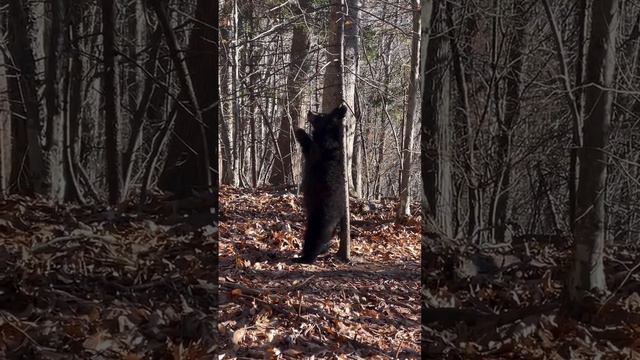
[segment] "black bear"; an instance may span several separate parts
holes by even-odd
[[[343,122],[347,109],[344,103],[327,114],[308,112],[308,120],[313,128],[311,136],[302,129],[295,129],[295,136],[301,147],[304,161],[302,188],[307,216],[307,224],[301,256],[293,261],[304,263],[313,263],[317,256],[328,251],[330,241],[337,227],[345,213],[345,194],[343,186],[344,167],[342,143],[343,133]]]

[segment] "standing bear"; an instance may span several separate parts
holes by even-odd
[[[308,112],[308,120],[313,128],[311,136],[302,129],[295,129],[295,136],[301,147],[304,161],[302,188],[307,217],[307,224],[301,256],[295,259],[294,262],[309,263],[314,262],[318,255],[328,251],[330,241],[338,225],[345,214],[345,194],[343,186],[344,165],[342,141],[344,132],[343,123],[347,109],[344,103],[328,114]]]

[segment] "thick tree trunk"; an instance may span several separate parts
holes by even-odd
[[[613,94],[611,90],[614,83],[616,40],[618,21],[618,0],[602,0],[594,2],[591,18],[591,33],[586,63],[585,80],[585,121],[583,129],[583,146],[579,153],[580,165],[577,201],[576,225],[574,230],[575,246],[574,263],[568,287],[569,300],[574,305],[573,309],[581,309],[587,295],[592,292],[601,293],[606,290],[606,286],[603,261],[605,229],[605,211],[604,194],[606,190],[607,163],[608,159],[606,150],[612,113]]]
[[[453,215],[452,208],[453,202],[451,168],[451,138],[449,104],[450,100],[449,83],[449,61],[450,53],[448,40],[446,36],[445,9],[445,0],[434,0],[431,17],[431,29],[433,35],[426,45],[427,49],[422,70],[424,79],[422,108],[421,159],[421,168],[426,206],[423,210],[423,215],[425,223],[425,234],[441,234],[449,237],[453,236]],[[423,37],[425,33],[423,24]]]
[[[6,0],[9,6],[7,37],[8,48],[11,59],[7,63],[11,65],[8,69],[9,80],[8,85],[14,143],[11,183],[16,191],[20,193],[34,193],[44,194],[45,175],[43,149],[40,143],[40,124],[39,103],[36,82],[36,68],[32,44],[29,38],[30,27],[29,20],[30,8],[20,0]],[[24,160],[26,156],[28,168],[26,170]]]

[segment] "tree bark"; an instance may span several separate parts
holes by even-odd
[[[347,127],[347,161],[345,169],[347,174],[352,174],[352,167],[353,147],[355,135],[355,121],[353,112],[355,97],[355,86],[360,37],[359,28],[359,14],[362,4],[362,0],[345,0],[344,45],[344,62],[341,69],[338,60],[340,56],[339,41],[337,34],[341,16],[340,5],[340,0],[332,0],[330,21],[328,35],[329,43],[327,47],[327,58],[328,64],[325,69],[324,88],[322,95],[322,111],[328,113],[338,106],[344,100],[350,109],[344,120]],[[341,86],[344,86],[344,97],[339,96]],[[353,180],[349,175],[349,187],[352,188]],[[339,83],[339,75],[343,78],[344,84]]]
[[[403,153],[401,173],[399,189],[400,200],[397,214],[398,220],[410,216],[410,181],[414,133],[413,129],[417,113],[417,99],[419,91],[419,67],[420,39],[421,21],[419,9],[420,5],[419,0],[412,0],[413,12],[413,28],[411,54],[411,71],[408,90],[407,114],[405,122],[404,137],[402,148]]]
[[[104,98],[105,138],[106,172],[108,192],[108,204],[115,205],[121,201],[121,162],[119,148],[119,125],[120,113],[117,98],[115,44],[115,17],[114,0],[102,0],[103,47],[104,70],[103,79]]]
[[[430,26],[433,35],[429,41],[421,45],[427,47],[422,69],[424,80],[422,106],[421,157],[421,171],[425,196],[423,212],[425,227],[424,232],[427,237],[431,234],[441,234],[449,237],[453,236],[451,158],[451,140],[449,102],[449,71],[448,67],[450,52],[447,38],[445,33],[446,29],[444,16],[445,10],[445,1],[441,0],[433,1]],[[423,40],[425,35],[423,24]],[[425,15],[423,8],[423,21]]]
[[[286,100],[287,110],[282,117],[278,134],[276,154],[270,181],[273,185],[282,185],[294,183],[293,170],[295,164],[299,164],[298,156],[292,134],[292,127],[303,127],[302,107],[305,94],[305,88],[311,63],[308,58],[310,46],[310,35],[308,27],[303,17],[293,26],[290,53],[290,62],[287,77],[287,96]],[[297,7],[294,3],[294,14],[299,16],[304,17],[311,7],[311,0],[298,0]]]
[[[62,202],[65,198],[66,185],[68,169],[65,165],[64,148],[66,121],[68,109],[65,97],[69,74],[69,35],[67,26],[69,7],[66,0],[51,0],[50,5],[51,23],[47,42],[48,46],[45,75],[45,93],[47,116],[46,141],[45,149],[47,153],[46,164],[46,172],[47,176],[45,185],[50,198],[57,202]]]
[[[605,229],[605,210],[604,195],[606,188],[607,164],[608,158],[606,150],[612,113],[613,92],[610,90],[614,83],[616,40],[618,24],[618,0],[602,0],[594,2],[591,17],[590,42],[587,55],[585,77],[585,120],[583,130],[583,145],[579,153],[580,164],[577,197],[576,225],[574,230],[575,248],[573,267],[568,286],[569,302],[573,304],[573,309],[581,309],[585,299],[589,293],[595,292],[600,294],[606,290],[606,285],[603,262]]]
[[[9,79],[8,84],[10,107],[12,115],[12,129],[14,133],[14,145],[11,181],[14,187],[14,191],[25,194],[37,193],[45,194],[45,185],[44,153],[40,141],[40,122],[39,105],[36,81],[36,68],[32,44],[29,38],[31,28],[29,24],[30,8],[20,0],[6,0],[9,6],[8,32],[7,41],[10,57],[8,73]],[[28,168],[25,169],[23,161],[27,157]]]

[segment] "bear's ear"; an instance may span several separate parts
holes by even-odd
[[[337,107],[337,108],[332,111],[331,116],[332,118],[337,119],[343,119],[345,116],[347,112],[347,109],[346,104],[342,103]]]

